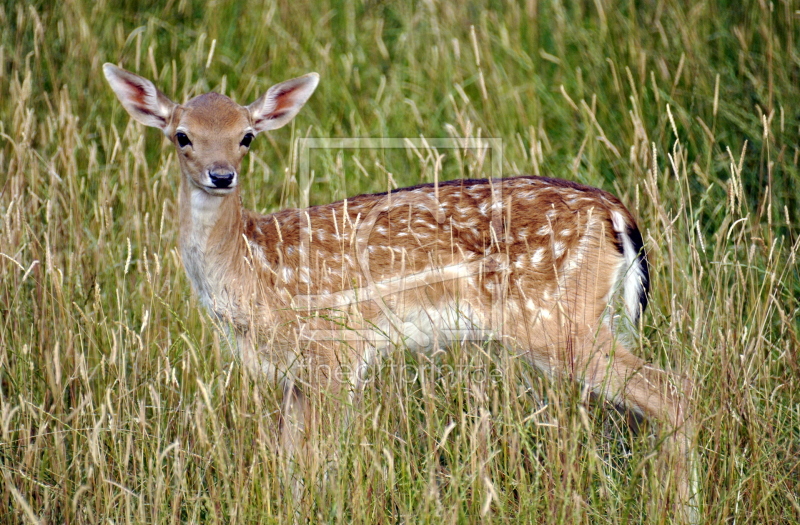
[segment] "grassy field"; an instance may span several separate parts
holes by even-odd
[[[248,103],[274,83],[315,70],[321,74],[321,86],[291,126],[257,139],[243,170],[244,205],[264,212],[432,180],[430,152],[322,151],[311,157],[314,180],[299,178],[294,139],[305,137],[496,137],[504,140],[503,174],[537,173],[599,186],[620,196],[638,218],[649,255],[653,285],[637,354],[694,379],[701,523],[800,523],[800,92],[800,21],[797,2],[628,1],[344,2],[254,2],[171,0],[156,2],[67,0],[63,2],[3,1],[0,9],[0,523],[268,523],[281,522],[438,523],[495,522],[564,523],[672,523],[667,493],[658,479],[659,440],[653,429],[633,434],[622,416],[602,403],[587,402],[579,386],[553,380],[490,352],[462,351],[434,360],[400,350],[374,369],[363,397],[348,410],[350,422],[320,442],[317,466],[298,473],[276,449],[277,388],[250,380],[190,291],[177,248],[177,159],[164,137],[131,121],[103,79],[101,65],[108,60],[150,78],[176,101],[213,89]],[[478,175],[475,160],[448,156],[443,177]]]

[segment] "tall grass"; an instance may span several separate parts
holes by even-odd
[[[171,0],[143,9],[138,2],[72,1],[0,3],[0,523],[89,523],[400,522],[671,523],[670,494],[658,478],[659,434],[646,430],[633,436],[623,416],[587,399],[578,386],[546,379],[511,358],[468,347],[434,359],[399,351],[373,370],[363,395],[347,411],[349,421],[319,444],[318,464],[300,472],[278,451],[275,421],[279,392],[247,377],[191,294],[176,248],[177,161],[166,140],[130,121],[102,79],[100,65],[109,60],[151,78],[176,101],[213,89],[248,103],[273,83],[310,71],[321,73],[321,86],[291,128],[258,139],[243,170],[246,207],[267,212],[309,200],[316,203],[418,182],[433,175],[413,157],[368,153],[354,159],[330,151],[313,157],[315,181],[308,189],[299,182],[292,141],[300,137],[502,137],[505,173],[542,173],[599,186],[619,194],[639,218],[652,266],[653,289],[637,352],[653,363],[680,371],[696,382],[691,412],[696,420],[701,522],[800,523],[800,273],[798,265],[800,210],[800,51],[794,2],[537,2],[251,2]]]

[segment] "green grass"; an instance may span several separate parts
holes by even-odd
[[[502,137],[504,174],[537,173],[593,184],[620,195],[639,219],[652,265],[653,289],[637,354],[694,378],[701,523],[800,523],[800,171],[800,31],[794,2],[504,2],[250,2],[171,0],[143,9],[138,2],[64,2],[3,2],[0,8],[0,523],[107,523],[394,522],[669,523],[669,497],[659,480],[657,433],[631,434],[624,417],[598,403],[587,403],[578,386],[546,379],[511,358],[464,349],[436,361],[399,351],[375,369],[361,399],[346,411],[350,421],[319,442],[318,466],[299,473],[278,453],[275,417],[280,395],[273,386],[252,381],[227,354],[223,337],[192,296],[176,246],[178,165],[171,146],[157,133],[130,121],[102,77],[101,64],[109,60],[148,77],[178,102],[212,88],[247,103],[274,83],[315,70],[322,84],[291,127],[257,139],[244,169],[244,205],[267,212],[305,201],[291,148],[298,137]],[[416,157],[379,152],[325,152],[314,156],[310,202],[321,203],[368,191],[386,191],[390,174],[399,186],[430,180],[434,170]],[[451,372],[465,369],[493,372],[485,381]],[[470,175],[451,157],[444,176]],[[303,497],[293,498],[293,474],[304,483]]]

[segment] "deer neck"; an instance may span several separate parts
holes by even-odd
[[[246,242],[243,238],[243,223],[239,188],[224,196],[211,195],[195,186],[185,174],[182,178],[180,201],[180,247],[185,269],[201,301],[211,310],[219,315],[231,314],[226,306],[231,303],[231,285],[240,281],[237,277],[237,272],[246,253]]]

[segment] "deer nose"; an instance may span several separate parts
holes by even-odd
[[[214,169],[209,172],[209,177],[212,184],[217,188],[227,188],[231,186],[234,180],[235,176],[235,172],[227,169]]]

